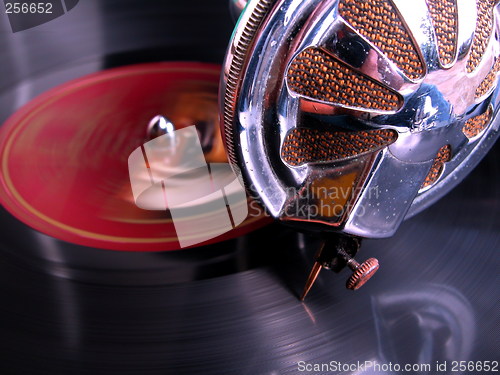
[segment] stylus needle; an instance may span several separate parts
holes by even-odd
[[[321,263],[317,262],[315,262],[306,282],[302,295],[300,299],[302,301],[303,301],[315,282],[322,268],[322,267]]]

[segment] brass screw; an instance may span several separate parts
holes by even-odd
[[[379,264],[378,260],[374,258],[370,258],[361,264],[360,264],[353,258],[348,256],[346,260],[348,267],[352,269],[353,273],[348,279],[346,283],[346,287],[351,290],[357,290],[367,282],[376,272],[379,268]]]

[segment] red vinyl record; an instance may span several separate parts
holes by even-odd
[[[168,212],[142,210],[135,205],[130,185],[127,160],[131,152],[146,142],[147,123],[158,114],[165,115],[180,128],[199,123],[218,123],[217,98],[220,66],[202,63],[167,62],[136,65],[102,71],[59,86],[39,96],[10,117],[0,131],[1,172],[0,187],[0,203],[22,222],[43,233],[62,240],[90,247],[129,251],[151,251],[176,250],[180,248],[172,220]],[[200,244],[220,241],[242,235],[266,223],[256,206],[250,204],[249,217],[234,230]],[[207,162],[222,162],[226,161],[217,125],[210,127],[213,139],[212,146],[205,154]]]

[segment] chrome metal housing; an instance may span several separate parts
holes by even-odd
[[[453,61],[443,64],[440,59],[438,39],[428,5],[425,0],[386,0],[394,7],[414,44],[425,71],[421,78],[411,78],[375,44],[342,18],[339,12],[339,0],[251,0],[240,17],[227,53],[221,87],[222,126],[230,161],[241,169],[247,187],[262,203],[273,217],[316,230],[330,230],[372,238],[392,236],[403,220],[417,213],[440,198],[464,178],[487,152],[499,135],[498,107],[499,103],[499,89],[496,83],[479,98],[474,92],[493,68],[500,54],[498,7],[493,7],[493,30],[479,64],[471,73],[467,70],[478,17],[476,1],[456,0],[458,30],[454,39],[456,46]],[[305,96],[293,91],[287,82],[290,67],[295,58],[310,47],[325,51],[355,70],[360,53],[372,57],[363,73],[372,80],[398,93],[402,99],[401,108],[393,111],[352,107]],[[296,166],[287,163],[280,152],[286,137],[294,129],[302,127],[338,131],[357,131],[375,129],[391,129],[397,133],[397,140],[383,149],[334,161],[311,162]],[[351,189],[347,197],[330,199],[341,201],[342,212],[323,214],[314,195],[314,186]],[[440,149],[448,144],[451,148],[451,159],[444,164],[437,180],[427,187],[422,187]],[[464,123],[488,110],[493,111],[488,124],[478,135],[468,138],[463,131]],[[499,75],[493,71],[495,83]],[[316,206],[315,214],[310,208]]]

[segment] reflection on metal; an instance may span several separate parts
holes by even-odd
[[[147,130],[147,140],[151,140],[160,136],[167,134],[174,136],[175,132],[175,126],[170,120],[163,116],[158,115],[151,119],[148,125]]]
[[[227,54],[221,91],[224,131],[230,161],[241,168],[246,183],[274,217],[317,230],[331,229],[351,235],[373,238],[387,237],[394,234],[404,218],[414,214],[442,196],[460,181],[485,154],[500,133],[495,126],[485,126],[480,136],[469,140],[462,130],[466,122],[492,108],[490,123],[498,123],[499,92],[494,65],[500,54],[498,17],[491,18],[493,31],[486,36],[487,45],[472,74],[465,66],[473,58],[471,49],[476,24],[483,22],[473,1],[451,1],[444,3],[385,0],[373,5],[354,0],[273,0],[251,1],[241,16]],[[358,133],[376,130],[394,131],[396,140],[368,153],[349,154],[349,160],[338,160],[325,153],[322,158],[307,158],[294,150],[313,142],[288,138],[290,134]],[[324,215],[325,210],[316,210],[317,215],[311,215],[311,209],[318,205],[318,199],[310,192],[313,187],[348,175],[352,169],[364,170],[349,188],[355,192],[342,205],[349,208],[340,215]],[[438,151],[449,144],[451,158],[444,165],[432,186],[422,187]],[[487,77],[491,83],[480,98],[475,93]],[[449,18],[440,18],[438,7],[449,3]],[[488,5],[487,13],[498,15],[498,9]],[[297,161],[284,151],[291,150],[300,157]],[[449,28],[455,17],[458,26]],[[359,150],[366,150],[361,139]]]

